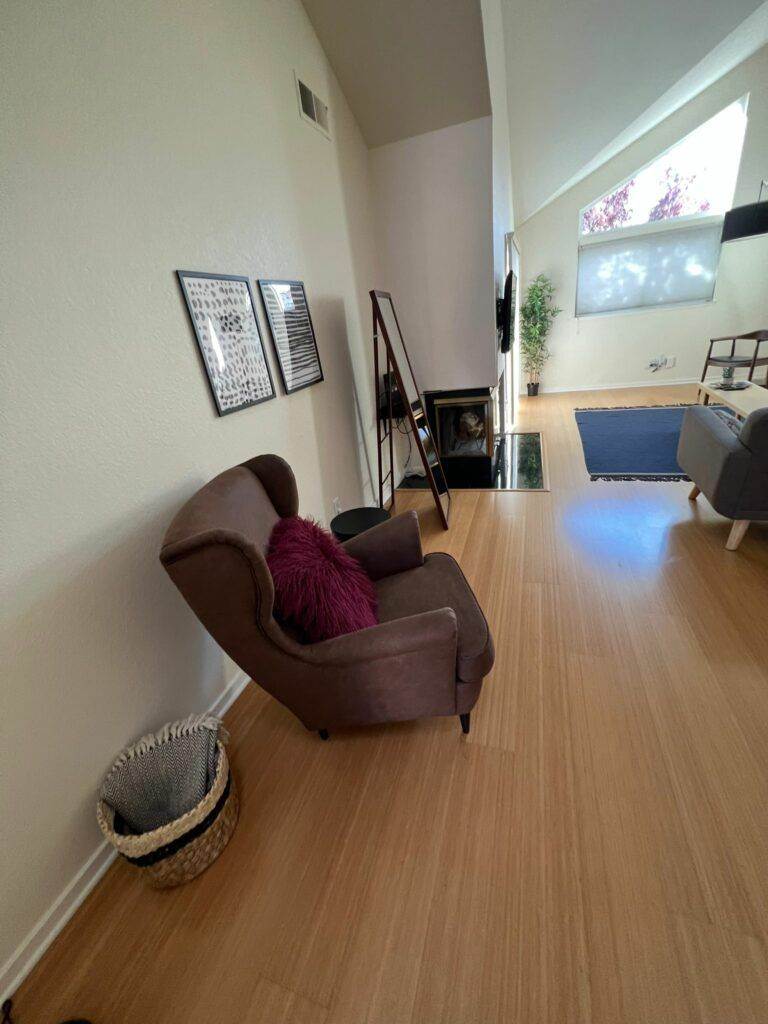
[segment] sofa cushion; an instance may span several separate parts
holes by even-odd
[[[737,416],[728,409],[724,408],[713,408],[713,412],[717,415],[734,435],[738,438],[741,434],[743,423]]]
[[[279,520],[272,531],[267,552],[267,563],[274,583],[276,615],[290,626],[296,627],[305,640],[317,642],[376,625],[376,595],[373,584],[358,561],[346,551],[332,535],[312,520],[289,515]]]
[[[485,617],[459,565],[449,554],[435,553],[426,556],[423,565],[376,582],[379,622],[385,622],[448,606],[456,613],[458,630],[457,643],[457,678],[464,682],[474,682],[483,678],[493,665],[494,651],[491,637]]]

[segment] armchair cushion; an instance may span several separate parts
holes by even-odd
[[[271,533],[267,555],[267,563],[272,576],[275,592],[275,608],[279,616],[299,628],[310,642],[318,642],[376,625],[376,594],[372,583],[359,562],[348,553],[330,533],[311,520],[290,516],[278,520]]]
[[[371,579],[378,580],[423,565],[424,561],[417,513],[412,510],[401,514],[362,533],[344,543],[345,550],[360,562]]]
[[[742,429],[742,421],[736,415],[726,408],[713,408],[712,410],[722,421],[735,436],[739,439]]]
[[[457,676],[460,681],[470,683],[480,680],[491,670],[494,658],[493,644],[486,620],[468,583],[456,561],[446,553],[434,553],[426,556],[421,566],[378,580],[376,586],[379,605],[379,621],[384,623],[436,609],[451,608],[455,614],[457,622]]]

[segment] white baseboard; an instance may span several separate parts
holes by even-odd
[[[51,906],[23,940],[0,971],[0,1001],[4,1001],[14,993],[100,879],[117,856],[116,852],[104,839]]]
[[[98,846],[54,902],[23,940],[5,964],[0,969],[0,1002],[11,996],[30,972],[102,877],[117,855],[115,850],[104,840]],[[209,707],[208,712],[220,717],[229,709],[248,683],[250,678],[241,670],[239,670]]]
[[[696,378],[681,378],[669,380],[647,380],[632,382],[605,384],[585,384],[580,386],[566,385],[568,386],[540,387],[540,394],[547,394],[605,390],[617,390],[633,388],[682,385],[700,382],[698,377]],[[527,397],[526,391],[520,391],[520,397]]]
[[[222,717],[229,709],[245,688],[250,680],[246,673],[239,668],[234,676],[210,706],[207,712],[218,717]]]

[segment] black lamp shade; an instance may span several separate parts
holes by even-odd
[[[768,200],[733,208],[725,214],[721,239],[721,243],[761,234],[768,233]]]

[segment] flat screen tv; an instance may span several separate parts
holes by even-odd
[[[514,336],[514,323],[516,302],[517,278],[513,271],[509,271],[505,281],[503,297],[497,300],[497,327],[500,349],[504,353],[509,353]]]

